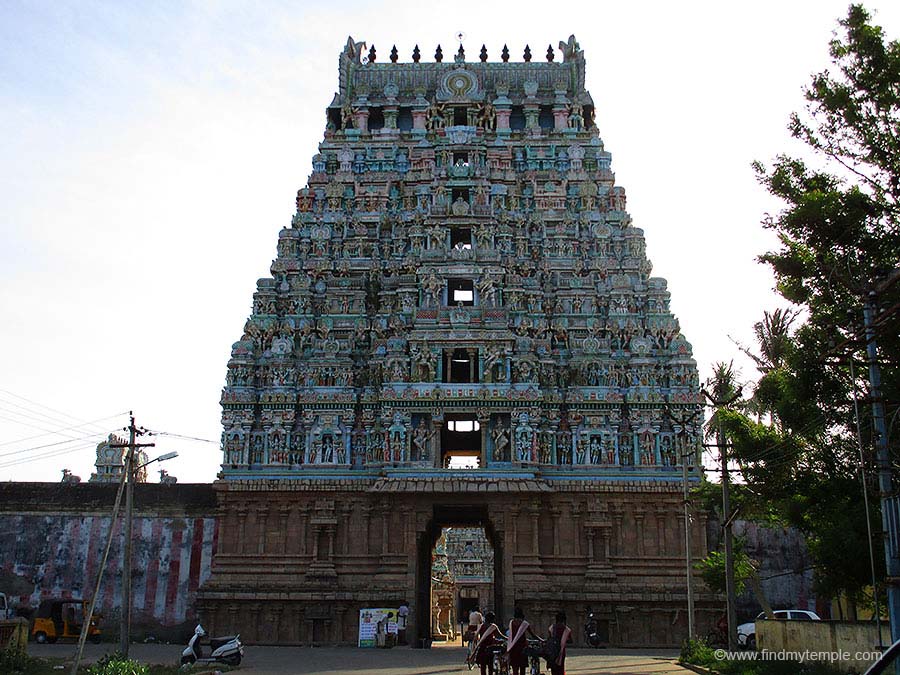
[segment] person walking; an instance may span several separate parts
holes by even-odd
[[[526,621],[524,611],[517,606],[514,610],[514,617],[509,624],[507,650],[510,666],[512,670],[511,675],[525,675],[528,662],[528,658],[524,652],[527,645],[526,633],[539,640],[544,641],[532,631],[530,624]]]
[[[470,611],[468,619],[468,627],[467,634],[468,638],[469,654],[472,655],[475,642],[476,642],[479,630],[484,622],[484,618],[477,606]]]
[[[474,657],[475,661],[480,667],[480,671],[481,675],[495,675],[493,664],[493,649],[504,636],[495,622],[495,616],[493,612],[489,611],[484,614],[484,621],[478,630],[477,634],[478,640],[474,648]]]
[[[555,618],[555,623],[551,625],[548,632],[547,651],[548,653],[547,660],[551,675],[565,675],[565,668],[566,648],[571,640],[572,629],[566,625],[566,614],[561,611],[556,613]]]

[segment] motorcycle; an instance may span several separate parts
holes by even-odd
[[[243,654],[243,647],[238,635],[213,638],[204,641],[208,636],[202,626],[198,624],[186,648],[182,653],[181,660],[182,665],[201,663],[207,664],[216,662],[220,662],[227,665],[236,666],[240,664]],[[210,651],[208,655],[203,655],[202,644],[208,644]]]
[[[593,613],[589,613],[584,628],[585,643],[590,646],[596,648],[602,646],[602,640],[598,630],[598,623]]]

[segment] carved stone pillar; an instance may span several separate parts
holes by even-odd
[[[288,553],[288,521],[291,511],[290,506],[286,504],[280,505],[278,510],[279,516],[279,538],[281,542],[281,551],[284,555]]]
[[[381,505],[379,511],[380,511],[382,527],[382,535],[381,539],[382,543],[382,548],[381,553],[384,554],[389,552],[388,542],[390,541],[389,532],[391,510],[389,505],[385,503]]]
[[[559,529],[561,510],[558,506],[553,506],[549,509],[551,517],[553,556],[559,556],[560,554]]]
[[[341,518],[340,524],[342,535],[341,551],[345,555],[350,553],[349,537],[351,526],[351,518],[353,510],[353,504],[345,503],[340,506]]]
[[[235,553],[241,554],[245,552],[246,532],[246,521],[249,511],[246,503],[239,503],[235,510],[238,525],[237,532],[237,540],[235,543],[234,549]]]
[[[657,548],[658,546],[657,554],[662,557],[666,552],[670,550],[667,541],[667,530],[666,526],[667,510],[666,505],[658,504],[656,508]]]
[[[617,504],[613,504],[610,508],[610,513],[613,525],[615,529],[614,542],[613,548],[615,555],[622,555],[624,550],[623,540],[623,525],[624,515],[621,506]]]
[[[634,513],[635,534],[636,544],[636,556],[641,557],[645,556],[644,535],[644,527],[645,513],[641,510],[636,509]]]
[[[314,561],[319,560],[320,546],[319,547],[320,538],[320,534],[322,527],[318,525],[314,525],[312,528],[313,538],[313,548],[312,557]]]
[[[578,501],[572,504],[572,518],[574,526],[575,536],[573,537],[574,551],[575,556],[581,556],[581,547],[582,527],[581,522],[584,511],[582,506]]]
[[[533,555],[537,556],[540,554],[539,547],[539,519],[541,510],[539,504],[533,503],[529,507],[529,512],[531,523],[531,551]]]
[[[363,550],[364,554],[371,554],[370,540],[371,540],[370,534],[371,516],[374,509],[372,506],[367,503],[362,506],[363,522],[363,531],[364,535]]]
[[[258,554],[266,554],[266,544],[268,525],[268,507],[263,505],[257,508],[257,521],[258,543]]]
[[[307,540],[308,528],[308,523],[310,508],[308,505],[303,505],[298,510],[298,521],[299,519],[298,530],[299,537],[298,546],[298,553],[305,556],[308,552]]]

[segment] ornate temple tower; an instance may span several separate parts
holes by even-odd
[[[298,191],[292,225],[281,230],[270,276],[259,280],[243,335],[233,348],[223,395],[223,465],[219,489],[221,534],[211,582],[201,591],[201,610],[218,629],[239,628],[246,638],[291,643],[354,642],[358,609],[411,598],[417,633],[427,636],[430,551],[443,526],[482,526],[495,549],[495,609],[507,619],[517,602],[542,621],[563,605],[574,623],[589,607],[604,618],[613,644],[676,644],[684,634],[684,525],[681,513],[681,464],[698,465],[699,401],[697,367],[670,307],[666,280],[652,276],[642,230],[633,225],[594,120],[594,102],[586,90],[584,54],[572,36],[542,62],[511,62],[505,47],[501,62],[467,61],[462,46],[452,61],[420,62],[418,47],[409,63],[377,61],[375,51],[350,39],[339,59],[340,89],[327,111],[327,126],[307,186]],[[692,529],[697,554],[705,552],[705,530],[699,520]]]

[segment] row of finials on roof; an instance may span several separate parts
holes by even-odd
[[[374,63],[376,60],[376,48],[374,43],[369,50],[368,55],[368,63]],[[421,57],[421,53],[418,45],[416,45],[412,53],[412,60],[416,63],[420,62]],[[443,61],[443,52],[442,47],[438,45],[434,55],[435,61],[439,63]],[[501,54],[501,58],[504,63],[509,61],[510,55],[508,47],[504,44]],[[527,44],[524,49],[523,58],[525,62],[529,62],[533,59],[530,48]],[[546,59],[549,63],[554,61],[555,55],[552,45],[548,45]],[[391,50],[389,58],[392,63],[398,62],[398,52],[395,44]],[[486,46],[482,45],[479,56],[481,62],[486,62],[488,58]],[[456,61],[464,61],[465,57],[465,52],[461,43],[456,56]]]

